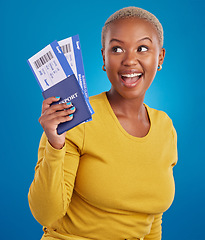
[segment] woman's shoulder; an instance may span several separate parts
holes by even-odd
[[[89,101],[91,105],[95,112],[97,111],[97,112],[101,110],[105,111],[103,110],[105,110],[105,106],[107,105],[106,100],[106,92],[103,92],[97,95],[91,96],[89,99]]]
[[[145,105],[149,114],[153,116],[151,117],[157,120],[159,120],[170,121],[168,122],[172,121],[168,114],[164,111],[162,110],[160,110],[150,107],[146,104]]]
[[[105,101],[104,100],[106,96],[106,93],[104,92],[101,93],[90,97],[89,96],[89,101],[92,103],[101,101]]]
[[[159,127],[161,129],[175,131],[174,128],[172,119],[170,117],[165,111],[152,108],[145,104],[146,107],[149,114],[151,121],[154,125]]]

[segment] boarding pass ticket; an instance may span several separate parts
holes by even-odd
[[[73,73],[57,41],[54,41],[29,59],[28,58],[28,62],[39,84],[42,91],[44,91],[61,81],[63,80],[70,75],[74,74]]]
[[[79,37],[80,36],[76,35],[65,39],[58,42],[72,70],[76,77],[86,98],[89,98],[88,93],[87,87],[84,70],[82,55]]]
[[[89,98],[87,88],[84,71],[82,56],[79,38],[79,35],[73,36],[60,41],[59,42],[55,41],[50,44],[30,58],[29,57],[28,62],[39,84],[42,91],[44,91],[48,89],[72,74],[75,74],[76,79],[77,79],[88,104],[91,112],[94,113],[89,103],[88,98]]]

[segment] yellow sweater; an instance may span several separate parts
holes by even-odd
[[[136,239],[140,238],[156,240],[161,240],[161,223],[162,213],[170,207],[174,197],[174,190],[173,167],[177,161],[177,144],[176,133],[171,120],[164,112],[155,110],[146,105],[151,124],[149,132],[145,137],[139,138],[132,136],[123,129],[113,111],[107,99],[106,93],[89,98],[95,113],[92,121],[82,124],[67,132],[66,144],[62,150],[55,150],[48,142],[44,133],[40,142],[38,163],[35,169],[35,177],[31,185],[28,197],[31,210],[37,221],[44,226],[45,233],[42,239],[77,239],[111,240]]]

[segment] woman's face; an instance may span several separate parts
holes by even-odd
[[[154,79],[158,65],[163,63],[165,53],[164,49],[160,48],[157,32],[152,24],[143,19],[133,18],[128,19],[123,19],[117,20],[110,24],[106,32],[104,49],[102,49],[103,60],[106,68],[107,75],[112,85],[112,89],[125,98],[132,98],[143,97]]]

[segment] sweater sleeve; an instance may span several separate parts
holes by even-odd
[[[83,145],[83,136],[82,131],[78,131],[84,127],[80,126],[76,131],[69,130],[68,134],[70,139],[66,138],[66,142],[64,147],[60,150],[54,149],[49,143],[46,137],[45,133],[43,133],[40,143],[39,147],[38,156],[38,160],[37,164],[35,168],[35,174],[34,179],[30,187],[28,195],[28,199],[30,208],[32,213],[35,218],[41,225],[49,227],[56,221],[61,218],[65,215],[69,205],[72,196],[76,174],[78,167],[80,156],[81,149]]]
[[[162,214],[157,214],[156,216],[155,214],[154,220],[152,224],[151,230],[149,234],[145,236],[144,240],[161,240],[162,230],[161,223],[162,225]]]

